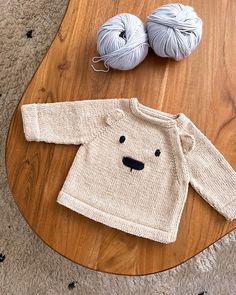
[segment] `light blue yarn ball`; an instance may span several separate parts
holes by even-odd
[[[150,45],[154,51],[158,56],[172,58],[178,61],[184,58],[190,54],[197,46],[201,40],[202,32],[202,20],[198,16],[192,7],[178,3],[164,5],[157,9],[153,11],[151,15],[148,16],[147,23],[147,31]]]
[[[101,26],[97,32],[97,49],[104,64],[114,69],[123,70],[129,70],[134,68],[142,62],[145,58],[147,56],[149,47],[147,34],[145,25],[137,16],[127,13],[122,13],[117,15],[116,15],[108,20]]]

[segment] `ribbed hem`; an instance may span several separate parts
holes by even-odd
[[[27,104],[21,106],[21,110],[23,123],[23,130],[27,141],[38,141],[39,139],[39,127],[37,111],[36,104]]]
[[[167,232],[162,230],[152,228],[139,224],[133,222],[119,217],[100,210],[91,206],[76,198],[62,191],[60,191],[56,201],[60,204],[68,208],[89,218],[114,228],[118,229],[127,233],[146,238],[159,242],[164,243],[170,243],[175,241],[176,237],[171,232]]]

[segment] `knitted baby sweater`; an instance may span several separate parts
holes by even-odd
[[[179,113],[175,115],[151,108],[140,103],[137,98],[114,98],[112,99],[93,99],[68,102],[40,103],[26,104],[21,107],[25,137],[29,141],[42,141],[51,143],[80,145],[71,167],[63,185],[58,193],[57,202],[89,218],[134,235],[140,236],[164,243],[175,242],[181,216],[187,196],[189,183],[205,200],[228,220],[236,219],[236,172],[211,142],[184,113]]]

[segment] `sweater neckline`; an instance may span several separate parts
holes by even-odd
[[[130,108],[133,114],[148,121],[159,124],[160,125],[170,127],[168,126],[172,126],[181,125],[185,120],[185,116],[182,112],[176,113],[178,114],[173,114],[158,110],[159,109],[154,109],[145,105],[141,104],[136,97],[132,97],[134,98],[130,98]]]

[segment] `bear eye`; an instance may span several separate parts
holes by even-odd
[[[158,157],[159,157],[161,153],[160,150],[161,149],[157,149],[155,152],[155,156]]]
[[[119,142],[121,143],[125,143],[124,142],[126,139],[124,135],[120,136]]]

